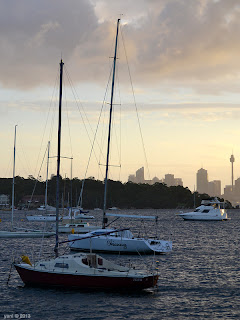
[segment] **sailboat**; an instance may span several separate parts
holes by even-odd
[[[103,216],[102,229],[96,230],[86,235],[70,234],[68,237],[70,249],[75,250],[80,250],[89,251],[90,249],[94,252],[110,252],[133,253],[166,253],[172,251],[172,241],[168,241],[156,239],[135,238],[130,230],[119,231],[117,232],[113,229],[106,229],[106,225],[108,220],[106,211],[107,195],[108,172],[109,166],[109,160],[111,136],[112,121],[113,101],[114,95],[115,73],[117,56],[118,40],[119,20],[118,20],[115,44],[115,49],[113,63],[112,81],[111,94],[110,109],[108,131],[108,141],[107,148],[106,167],[105,178],[104,197]],[[149,219],[156,219],[156,217],[140,216],[135,215],[134,218]],[[91,238],[91,234],[98,237]],[[125,217],[129,217],[127,214]]]
[[[59,246],[58,229],[59,219],[58,221],[59,209],[59,184],[61,133],[61,111],[62,89],[63,63],[61,59],[60,66],[59,115],[58,130],[58,144],[57,167],[56,204],[56,238],[54,251],[56,257],[49,260],[42,260],[32,264],[27,256],[22,256],[22,261],[18,263],[16,261],[14,265],[22,280],[27,285],[50,286],[54,286],[94,289],[98,288],[105,289],[132,289],[139,290],[156,286],[158,279],[158,274],[155,272],[148,272],[118,265],[107,260],[98,255],[92,253],[88,254],[83,253],[79,253],[75,255],[65,255],[59,256],[58,250]]]
[[[12,191],[12,203],[11,224],[11,230],[9,231],[0,231],[0,238],[34,238],[49,237],[54,235],[54,233],[53,232],[49,232],[42,230],[33,230],[21,228],[14,228],[14,222],[13,224],[14,218],[14,197],[15,177],[15,166],[16,146],[16,131],[17,125],[15,125],[14,138],[14,151],[13,170]]]

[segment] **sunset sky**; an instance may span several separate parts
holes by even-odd
[[[17,123],[17,145],[16,174],[25,177],[38,174],[47,142],[51,138],[51,155],[56,156],[58,80],[59,63],[62,56],[67,73],[64,77],[65,84],[63,110],[63,131],[62,156],[73,157],[73,176],[83,178],[91,149],[91,142],[95,132],[111,69],[117,19],[121,16],[121,31],[119,37],[119,48],[116,87],[114,125],[113,133],[120,139],[117,131],[121,129],[121,147],[118,147],[113,134],[110,178],[124,181],[139,168],[145,166],[145,179],[163,178],[166,173],[172,173],[177,178],[182,178],[185,186],[193,190],[196,183],[196,171],[202,167],[208,171],[209,180],[222,180],[222,188],[227,184],[231,184],[231,170],[229,158],[233,152],[235,159],[235,180],[240,176],[240,21],[240,0],[58,0],[14,0],[10,1],[0,0],[0,107],[1,111],[0,126],[1,151],[0,177],[12,177],[14,127]],[[103,180],[97,161],[104,165],[105,146],[100,140],[106,141],[106,130],[100,125],[94,150],[87,174]],[[70,161],[63,158],[61,174],[70,177]],[[56,173],[56,160],[51,157],[50,172]],[[141,133],[139,129],[132,91],[132,85],[139,117]],[[106,124],[108,103],[103,114]],[[67,85],[68,74],[74,89]],[[44,180],[45,173],[43,168],[41,174]],[[141,134],[145,143],[142,147]],[[148,171],[144,150],[147,155]],[[99,160],[100,148],[103,154]],[[99,166],[104,173],[105,166]],[[109,103],[109,90],[106,101]],[[75,99],[80,101],[76,107]],[[117,155],[121,152],[121,161]],[[121,170],[116,166],[121,163]]]

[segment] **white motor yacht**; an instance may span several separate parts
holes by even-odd
[[[216,197],[215,199],[203,200],[202,199],[201,205],[191,212],[182,213],[176,214],[181,217],[185,220],[199,220],[212,221],[216,221],[229,220],[225,207],[225,203],[224,202],[220,202]]]

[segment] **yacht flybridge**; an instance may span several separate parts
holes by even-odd
[[[217,198],[213,198],[215,199],[202,200],[201,205],[198,207],[192,212],[181,213],[177,214],[177,215],[181,217],[185,220],[199,220],[212,221],[216,221],[229,220],[225,207],[225,203],[224,202],[220,202]]]

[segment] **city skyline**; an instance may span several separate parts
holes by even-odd
[[[208,170],[210,181],[221,180],[223,186],[231,184],[231,166],[228,155],[234,154],[234,181],[240,176],[240,154],[238,121],[240,117],[240,104],[239,81],[240,77],[239,44],[240,14],[238,1],[195,0],[189,6],[187,2],[178,0],[140,1],[106,1],[92,0],[67,2],[59,0],[57,6],[46,1],[19,2],[15,0],[9,2],[1,0],[1,20],[0,34],[1,40],[0,108],[1,112],[0,126],[1,148],[5,152],[0,164],[0,177],[11,177],[11,171],[14,125],[18,124],[16,174],[25,177],[29,175],[37,176],[48,137],[49,131],[44,136],[45,124],[51,103],[57,102],[57,93],[52,100],[60,60],[62,56],[67,71],[73,82],[82,113],[88,116],[87,126],[92,140],[98,121],[112,60],[116,22],[122,12],[120,39],[125,45],[119,43],[118,78],[114,108],[119,112],[119,105],[123,106],[124,115],[122,125],[123,141],[121,171],[116,169],[120,162],[112,155],[110,178],[127,182],[129,172],[133,172],[142,166],[146,167],[146,179],[153,177],[162,177],[167,172],[173,172],[176,177],[182,177],[184,185],[193,191],[196,186],[196,171],[202,167]],[[62,124],[69,122],[73,139],[71,147],[67,139],[69,130],[65,129],[63,137],[63,152],[65,156],[73,156],[73,177],[84,178],[91,147],[79,110],[73,106],[73,96],[67,98],[68,112]],[[102,179],[99,166],[103,162],[91,161],[87,175]],[[62,163],[61,174],[70,176],[70,165],[67,161]],[[135,109],[135,101],[138,109],[141,134],[137,133],[139,125],[137,117],[132,114]],[[56,165],[52,159],[50,172],[54,174]],[[52,156],[56,154],[53,141],[52,146]],[[72,92],[69,84],[65,93]],[[141,133],[143,138],[144,152],[142,148]],[[126,73],[129,67],[131,77]],[[132,86],[134,90],[134,101],[132,93]],[[52,127],[53,135],[57,131]]]

